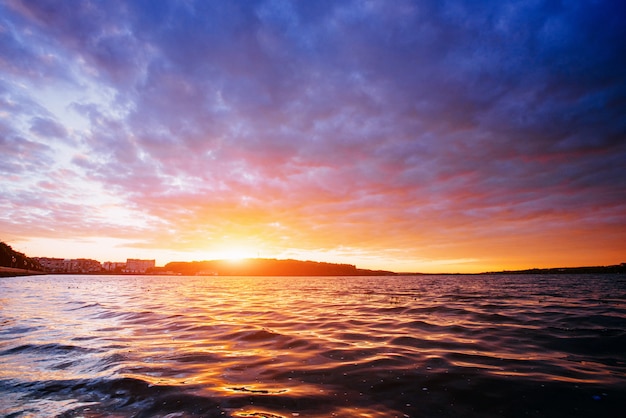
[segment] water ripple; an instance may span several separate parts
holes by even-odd
[[[0,416],[117,417],[284,417],[547,416],[622,416],[626,392],[626,281],[622,276],[454,276],[339,278],[277,278],[46,276],[34,278],[1,278],[0,287],[3,296],[0,312]]]

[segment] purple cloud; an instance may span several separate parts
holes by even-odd
[[[226,230],[210,224],[241,225],[259,236],[293,236],[333,248],[359,241],[358,235],[372,229],[381,231],[380,245],[385,248],[414,246],[417,254],[428,233],[438,243],[456,232],[474,246],[490,227],[512,236],[517,230],[563,230],[565,224],[591,225],[599,231],[624,222],[624,189],[626,150],[626,80],[621,71],[626,63],[626,8],[611,2],[582,2],[569,7],[553,2],[495,1],[467,2],[277,2],[118,2],[69,4],[12,0],[0,6],[1,72],[9,82],[2,85],[0,105],[3,153],[0,167],[4,172],[33,171],[21,186],[53,190],[42,179],[59,170],[73,170],[96,190],[114,190],[118,203],[169,225],[182,236],[194,237],[194,227],[218,237]],[[38,98],[37,88],[54,87],[55,100]],[[64,225],[72,218],[60,209],[51,215]],[[64,199],[56,194],[45,194],[51,208]],[[280,233],[267,226],[283,219]],[[115,221],[90,220],[114,229]],[[90,214],[76,212],[76,218],[88,219]]]

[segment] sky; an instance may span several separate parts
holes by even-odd
[[[626,262],[626,3],[618,1],[457,0],[411,1],[203,1],[116,1],[0,0],[0,239],[26,255],[120,261],[132,258],[155,258],[158,266],[168,262],[248,257],[283,258],[348,263],[363,268],[427,272],[473,272],[540,267],[607,265]]]

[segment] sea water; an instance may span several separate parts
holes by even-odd
[[[356,277],[205,277],[52,275],[0,279],[0,416],[13,417],[497,417],[505,416],[626,417],[626,275],[516,275]]]

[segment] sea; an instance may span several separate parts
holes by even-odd
[[[0,279],[0,417],[235,417],[276,418],[309,417],[626,417],[626,275],[439,275],[376,277],[228,277],[48,275]]]

